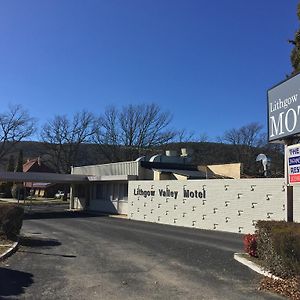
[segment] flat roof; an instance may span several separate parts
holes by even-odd
[[[66,183],[70,184],[75,183],[85,183],[89,182],[88,177],[84,175],[65,174],[34,172],[26,172],[28,173],[20,172],[0,172],[0,181],[21,182],[33,182],[56,183]]]
[[[132,175],[121,175],[99,176],[87,175],[67,174],[49,173],[27,172],[28,173],[20,172],[0,172],[0,181],[19,182],[27,182],[48,183],[46,184],[55,183],[65,183],[67,184],[84,183],[102,181],[123,181],[136,180],[138,176]]]

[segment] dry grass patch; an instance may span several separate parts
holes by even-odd
[[[274,292],[281,295],[293,300],[300,300],[300,276],[282,280],[277,280],[267,277],[263,278],[260,283],[260,290],[265,290],[269,291]]]
[[[4,253],[13,245],[14,241],[6,239],[6,238],[0,236],[0,256]]]

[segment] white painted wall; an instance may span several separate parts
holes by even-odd
[[[71,208],[79,210],[84,210],[86,207],[86,199],[82,197],[74,197],[74,207],[71,207]]]
[[[286,220],[286,190],[284,179],[271,179],[211,180],[167,181],[130,181],[128,195],[128,218],[131,219],[180,226],[241,233],[253,233],[255,229],[255,224],[257,220]],[[193,191],[202,192],[202,199],[200,193],[198,198],[184,197],[183,189]],[[160,196],[159,191],[168,189],[178,193],[175,200],[175,194],[170,196]],[[147,195],[137,195],[138,190],[147,191]],[[154,195],[148,195],[152,191]],[[296,217],[300,219],[300,215]]]

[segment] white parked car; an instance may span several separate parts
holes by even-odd
[[[54,198],[57,199],[62,199],[64,196],[64,192],[59,190],[55,195]]]

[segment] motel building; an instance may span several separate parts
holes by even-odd
[[[257,220],[282,220],[300,222],[300,201],[296,201],[300,196],[300,185],[293,185],[293,199],[289,198],[290,188],[285,178],[264,178],[240,179],[241,164],[215,165],[201,167],[192,165],[186,150],[182,149],[181,156],[169,150],[165,155],[156,155],[148,159],[141,157],[134,161],[130,161],[90,166],[73,167],[71,174],[40,173],[34,172],[25,173],[21,172],[0,172],[0,181],[67,184],[71,186],[70,201],[70,209],[74,210],[113,214],[121,214],[131,220],[202,229],[231,232],[245,234],[254,232]],[[290,160],[293,170],[298,164],[297,157],[300,152],[300,146],[293,145],[290,151],[292,156]]]
[[[191,165],[186,150],[182,149],[181,155],[177,155],[172,151],[167,151],[166,155],[156,155],[148,159],[141,157],[134,161],[121,162],[108,164],[73,167],[71,172],[73,176],[86,176],[86,183],[72,183],[71,190],[70,209],[113,214],[121,214],[132,220],[203,229],[242,233],[254,233],[257,220],[288,220],[288,213],[293,215],[294,221],[300,221],[300,204],[294,202],[293,211],[288,211],[287,186],[284,178],[266,178],[240,179],[241,164],[217,165],[202,167]],[[294,186],[294,197],[300,196],[300,188]]]
[[[288,195],[289,188],[284,178],[264,178],[240,179],[241,164],[215,165],[201,167],[192,165],[186,149],[182,149],[182,153],[178,155],[172,151],[167,151],[165,155],[156,155],[148,159],[141,157],[134,161],[130,161],[90,166],[73,167],[71,174],[40,173],[34,172],[25,173],[11,172],[0,172],[0,181],[67,184],[71,186],[70,201],[70,209],[111,214],[121,214],[131,220],[156,223],[202,229],[242,233],[254,233],[257,220],[292,220],[296,222],[300,222],[300,201],[290,202]],[[293,190],[293,199],[300,199],[300,185],[294,185]],[[293,159],[293,164],[297,160]]]
[[[128,198],[129,182],[134,181],[142,181],[181,180],[187,180],[204,179],[208,176],[206,172],[198,170],[197,166],[191,165],[186,149],[182,149],[182,153],[179,157],[175,151],[166,151],[166,155],[156,155],[147,160],[145,157],[140,157],[134,161],[130,161],[97,165],[84,166],[78,167],[73,167],[71,173],[75,175],[86,175],[90,184],[84,186],[80,185],[72,185],[71,190],[71,199],[70,208],[104,212],[114,214],[128,214]],[[136,195],[143,194],[143,190],[139,189],[135,191]],[[212,176],[212,172],[210,172],[209,176]]]
[[[285,178],[264,178],[240,179],[241,164],[215,165],[201,167],[192,165],[186,150],[182,149],[181,156],[169,150],[165,155],[156,155],[148,159],[141,157],[134,161],[130,161],[90,166],[73,167],[71,174],[40,173],[34,172],[25,173],[21,172],[0,172],[0,181],[40,183],[54,183],[67,184],[71,186],[70,201],[70,209],[111,214],[121,214],[131,220],[156,223],[202,229],[242,233],[254,233],[257,220],[292,220],[300,223],[300,201],[296,201],[300,196],[300,185],[293,185],[293,203],[288,195],[290,188],[287,184]],[[291,161],[293,169],[298,161],[294,156]],[[291,153],[297,156],[300,149],[299,144],[299,150],[292,148]]]

